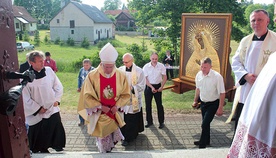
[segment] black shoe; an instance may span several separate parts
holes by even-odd
[[[164,123],[162,123],[159,125],[159,129],[162,129],[164,127]]]
[[[83,126],[85,124],[82,122],[77,125],[79,126]]]
[[[195,140],[194,145],[197,145],[197,147],[200,143],[200,141],[196,141]]]
[[[147,123],[149,124],[145,125],[145,128],[148,128],[154,124],[152,123]]]
[[[203,144],[200,144],[200,141],[195,141],[194,144],[195,145],[199,146]],[[210,145],[210,143],[208,143],[204,146],[209,145]]]
[[[123,146],[127,146],[128,144],[129,143],[125,140],[123,140],[121,145]]]
[[[40,151],[38,150],[32,149],[34,150],[30,150],[30,153],[38,153]]]
[[[203,149],[206,148],[206,145],[199,145],[199,149]]]
[[[39,152],[42,153],[50,153],[48,149],[43,149]]]
[[[64,150],[63,148],[56,148],[55,150],[58,152],[60,152]]]

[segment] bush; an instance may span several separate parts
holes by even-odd
[[[54,44],[58,45],[59,43],[60,45],[61,39],[60,41],[60,37],[57,37],[54,42]]]
[[[81,58],[71,64],[73,68],[73,72],[79,72],[80,68],[83,66],[82,63],[84,59],[90,59],[91,61],[91,63],[93,67],[97,67],[100,63],[99,53],[97,52],[95,53],[93,53],[92,56],[85,56],[85,55]]]
[[[81,47],[85,48],[89,48],[90,44],[88,38],[86,37],[85,36],[81,44]]]
[[[168,49],[172,50],[172,46],[170,41],[168,39],[162,38],[153,38],[155,39],[151,39],[151,41],[154,45],[154,49],[158,52],[162,51],[166,51]]]
[[[23,40],[29,42],[30,40],[30,36],[28,32],[26,31],[24,31],[23,38]]]
[[[110,43],[115,47],[121,47],[123,45],[120,41],[116,40],[108,39],[104,39],[106,40],[102,40],[98,41],[97,46],[100,50],[103,46],[104,46],[109,42]]]
[[[147,59],[146,61],[143,60],[143,56],[142,54],[143,50],[142,46],[137,45],[139,44],[134,43],[130,45],[128,45],[127,50],[134,56],[135,64],[141,67],[144,67],[142,66],[146,64],[144,63],[147,63]]]
[[[37,28],[40,30],[49,30],[50,28],[49,24],[37,24]]]
[[[127,31],[127,27],[120,25],[116,27],[116,31]]]
[[[62,41],[60,41],[59,44],[60,46],[64,46],[66,44]]]
[[[72,71],[77,72],[79,71],[81,67],[83,67],[82,63],[84,59],[90,59],[93,66],[93,62],[92,57],[84,56],[83,57],[72,63],[72,65],[74,69],[74,70]]]
[[[75,42],[73,38],[69,37],[68,36],[67,42],[66,40],[67,45],[72,46],[76,45],[75,44]]]
[[[45,43],[50,43],[50,41],[48,37],[48,36],[47,34],[44,38],[44,43],[47,44]]]

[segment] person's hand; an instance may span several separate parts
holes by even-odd
[[[101,108],[104,113],[108,113],[110,110],[110,108],[106,106],[102,106]]]
[[[156,93],[158,91],[154,88],[155,87],[151,88],[153,93]]]
[[[248,73],[244,78],[250,85],[253,85],[257,77],[256,75]]]
[[[199,109],[200,107],[199,103],[197,102],[193,102],[192,107],[195,109]]]
[[[116,114],[116,113],[118,110],[116,105],[111,108],[111,112],[114,114]]]
[[[161,87],[156,91],[161,92],[162,92],[163,88]]]
[[[39,111],[39,114],[43,114],[48,110],[42,107]]]
[[[82,90],[79,88],[78,87],[77,92],[80,92]]]
[[[223,106],[219,106],[219,107],[216,113],[217,116],[222,116],[223,112]]]
[[[59,105],[59,102],[58,101],[54,102],[54,105],[53,106],[55,107]]]

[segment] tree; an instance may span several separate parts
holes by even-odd
[[[145,28],[152,20],[155,16],[156,2],[152,0],[142,0],[144,1],[138,0],[133,0],[129,2],[129,8],[133,9],[131,10],[135,10],[138,11],[132,14],[135,18],[137,22],[136,21],[136,25],[140,27],[141,28]]]
[[[197,8],[199,12],[208,13],[232,13],[233,17],[233,23],[232,27],[233,27],[231,34],[233,40],[240,41],[244,34],[241,30],[241,28],[246,26],[247,23],[244,16],[244,9],[241,5],[245,3],[239,3],[235,0],[223,0],[225,1],[217,0],[197,0],[195,5],[197,5]]]
[[[103,11],[104,10],[116,10],[120,8],[118,7],[120,7],[122,3],[121,0],[105,0],[104,3]]]
[[[170,40],[172,44],[173,48],[172,52],[175,54],[175,60],[177,65],[179,60],[179,52],[177,48],[179,48],[178,41],[180,39],[181,29],[181,17],[182,13],[188,12],[192,12],[194,11],[193,0],[184,0],[186,1],[180,0],[176,0],[172,1],[166,0],[160,0],[157,6],[158,10],[157,10],[162,18],[168,20],[169,27],[166,29],[166,33]]]
[[[35,41],[35,46],[40,46],[40,37],[39,32],[37,29],[35,32],[34,43]]]
[[[244,34],[240,28],[245,26],[247,24],[244,17],[244,9],[240,3],[238,3],[234,0],[223,0],[225,1],[217,0],[161,0],[155,1],[157,0],[132,0],[129,4],[130,8],[137,10],[135,17],[137,21],[137,25],[141,27],[145,27],[154,19],[160,17],[168,22],[168,26],[166,30],[166,34],[169,38],[173,46],[173,54],[175,52],[176,62],[178,57],[179,51],[177,50],[180,36],[181,28],[181,14],[184,13],[233,13],[233,21],[232,38],[237,41],[238,41],[242,38]]]
[[[180,38],[181,24],[181,16],[183,12],[189,12],[194,9],[193,8],[193,0],[158,0],[160,1],[152,0],[146,0],[142,1],[138,0],[134,0],[129,3],[129,6],[133,9],[137,10],[137,13],[135,17],[137,21],[137,25],[143,28],[147,25],[152,21],[158,17],[162,18],[160,19],[165,19],[168,23],[168,27],[166,30],[166,34],[169,38],[171,42],[173,47],[173,51],[172,51],[175,55],[176,61],[178,61],[179,54],[178,47],[178,39]]]

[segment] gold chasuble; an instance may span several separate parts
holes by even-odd
[[[125,74],[116,68],[115,68],[108,78],[104,72],[101,64],[98,67],[89,73],[81,89],[81,91],[78,108],[78,112],[86,121],[89,135],[90,134],[93,136],[102,138],[107,136],[115,131],[120,127],[124,126],[125,124],[118,111],[114,116],[111,112],[106,113],[102,112],[100,106],[106,106],[110,108],[116,106],[119,108],[125,106],[128,102],[130,98],[130,91],[127,80]],[[91,112],[87,114],[89,110],[94,112]]]

